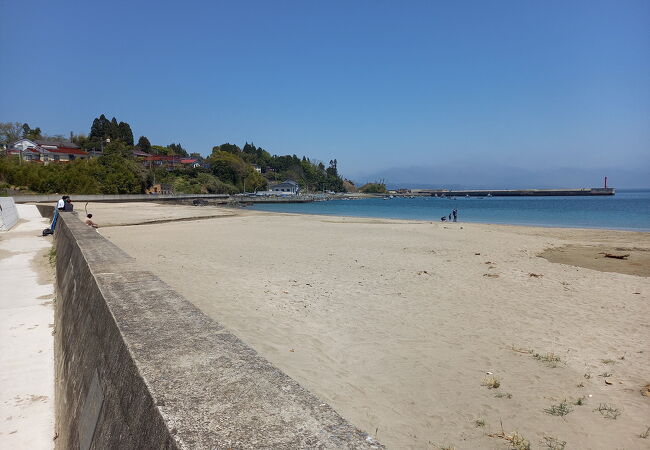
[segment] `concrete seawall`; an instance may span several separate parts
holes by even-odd
[[[181,200],[186,199],[227,199],[231,197],[226,194],[177,194],[173,195],[163,194],[158,195],[136,194],[83,194],[75,195],[71,194],[74,201],[103,202],[118,202],[141,201]],[[61,198],[61,194],[38,194],[34,195],[13,195],[14,203],[33,203],[50,202],[54,204]]]
[[[57,294],[55,314],[55,343],[57,438],[56,445],[58,449],[151,448],[187,449],[192,448],[346,448],[350,449],[383,448],[376,441],[344,420],[331,408],[260,356],[224,327],[210,319],[150,272],[139,269],[132,258],[70,213],[62,213],[55,233]]]
[[[0,197],[0,231],[8,231],[18,222],[19,218],[17,210],[14,201],[11,197]]]

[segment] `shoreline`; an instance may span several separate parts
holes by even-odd
[[[591,231],[589,230],[640,233],[650,233],[650,228],[646,229],[616,228],[587,227],[551,225],[527,224],[498,223],[494,222],[484,222],[462,221],[453,222],[445,221],[446,222],[432,220],[418,219],[411,219],[387,217],[367,216],[344,215],[336,214],[326,214],[299,212],[273,211],[269,210],[254,209],[255,207],[246,206],[244,209],[249,211],[262,213],[281,214],[328,217],[355,218],[402,221],[420,222],[425,223],[446,225],[451,224],[463,224],[481,225],[503,227],[518,227],[565,230],[570,230]]]

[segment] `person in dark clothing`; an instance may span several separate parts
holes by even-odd
[[[74,208],[74,206],[70,198],[71,197],[67,197],[66,202],[65,200],[64,209],[62,209],[66,212],[72,212]]]
[[[456,222],[457,222],[457,213],[458,215],[457,209],[454,209],[452,212],[453,217],[453,221]]]

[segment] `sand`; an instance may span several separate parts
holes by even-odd
[[[116,203],[88,202],[78,201],[74,203],[74,210],[80,218],[84,219],[87,213],[93,214],[92,220],[102,227],[109,227],[119,225],[134,225],[164,223],[172,221],[177,221],[226,217],[236,213],[236,208],[229,208],[209,206],[202,207],[167,203],[141,202]],[[51,206],[53,203],[44,203]]]
[[[227,210],[222,218],[99,229],[105,235],[216,320],[225,325],[281,369],[333,406],[339,413],[392,448],[507,448],[509,443],[497,434],[518,432],[536,448],[545,448],[545,437],[567,442],[566,448],[649,448],[650,440],[639,437],[650,425],[650,397],[640,395],[642,387],[650,382],[650,278],[553,262],[539,256],[548,248],[563,248],[573,259],[572,246],[597,252],[608,246],[650,250],[650,233],[557,229],[297,215]],[[605,403],[621,413],[616,419],[604,417],[596,408]],[[556,417],[545,411],[565,401],[570,413]],[[492,374],[501,384],[493,390],[481,384]],[[128,221],[131,207],[119,205],[121,220]],[[548,353],[559,358],[557,363],[543,361]],[[607,261],[628,267],[631,261]],[[581,262],[597,256],[587,252]]]

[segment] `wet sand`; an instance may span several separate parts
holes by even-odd
[[[261,354],[334,407],[342,415],[392,448],[435,448],[452,444],[456,449],[507,448],[508,443],[497,434],[518,432],[538,448],[546,437],[568,442],[566,448],[647,448],[649,441],[638,437],[650,424],[650,397],[640,395],[642,387],[650,382],[650,278],[583,267],[592,255],[571,249],[631,248],[650,249],[650,233],[522,227],[277,214],[224,209],[222,218],[135,226],[115,226],[98,230],[216,320],[228,327]],[[569,413],[561,417],[548,413],[564,403]],[[129,206],[119,205],[120,220],[129,221]],[[598,406],[607,404],[617,419],[606,418]],[[501,383],[494,390],[484,385],[492,375]],[[631,256],[629,261],[606,261],[624,267],[638,261]],[[563,253],[545,254],[548,248],[564,248]]]

